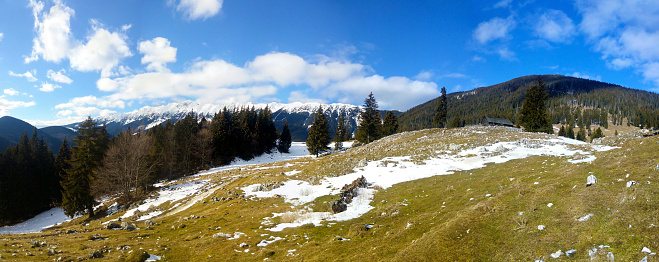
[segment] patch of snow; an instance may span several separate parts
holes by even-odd
[[[30,219],[15,225],[2,227],[0,229],[0,234],[12,234],[31,233],[35,233],[40,232],[44,229],[49,228],[55,225],[72,220],[72,219],[65,215],[63,210],[59,206],[43,212],[40,214]],[[76,216],[75,218],[80,217]]]
[[[198,193],[200,188],[208,183],[208,181],[197,181],[193,182],[182,183],[170,186],[166,186],[158,185],[161,187],[158,191],[157,197],[144,200],[142,204],[135,208],[128,210],[120,218],[128,218],[134,216],[136,211],[145,212],[152,206],[156,207],[167,202],[175,202],[183,199],[187,197]],[[141,216],[139,220],[144,220],[152,218],[163,212],[161,209],[158,214],[146,214]]]
[[[553,203],[549,203],[548,202],[547,207],[552,207],[553,205]]]
[[[545,229],[547,227],[544,225],[538,225],[537,229],[538,227],[538,230],[542,230],[541,231]]]
[[[284,239],[280,237],[275,237],[271,236],[269,239],[271,240],[263,240],[256,245],[259,247],[264,247],[275,242],[279,240],[280,240]]]
[[[551,258],[555,258],[555,259],[560,257],[563,253],[561,250],[559,250],[556,252],[551,254],[550,256]]]
[[[643,247],[641,251],[641,252],[648,253],[652,253],[650,249],[646,247]]]
[[[158,256],[152,254],[149,254],[149,257],[144,261],[147,262],[154,261],[158,261],[162,259],[160,258],[162,257]]]

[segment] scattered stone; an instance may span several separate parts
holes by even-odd
[[[556,252],[551,254],[550,256],[551,258],[555,258],[555,259],[560,257],[563,253],[561,250],[559,250]]]
[[[213,238],[221,237],[228,238],[232,237],[233,235],[226,233],[225,233],[219,232],[221,233],[217,233],[213,235]]]
[[[608,260],[613,262],[614,260],[614,256],[613,252],[608,252],[607,254],[607,258]]]
[[[553,205],[553,203],[549,203],[548,202],[547,207],[552,207]]]
[[[72,234],[79,233],[75,230],[70,229],[66,231],[66,234]]]
[[[590,175],[587,177],[587,181],[586,185],[587,187],[592,185],[596,183],[597,183],[597,179],[594,175]]]
[[[250,247],[250,245],[246,243],[241,243],[239,246],[242,248]]]
[[[592,261],[593,260],[596,258],[597,251],[597,248],[596,247],[592,247],[592,248],[588,250],[588,254]]]
[[[366,167],[367,165],[368,160],[367,159],[363,159],[359,161],[357,165],[358,169],[360,167]]]
[[[582,222],[584,222],[588,220],[595,215],[593,214],[588,214],[584,216],[577,219],[577,221]]]
[[[144,222],[146,226],[152,226],[156,224],[154,222],[150,220],[147,220]]]
[[[121,227],[123,230],[130,231],[135,230],[136,228],[135,226],[126,222],[122,222]]]
[[[103,256],[101,252],[99,251],[94,251],[89,255],[89,259],[102,258]]]
[[[565,254],[568,258],[569,257],[575,254],[577,251],[576,249],[573,249],[566,251]]]
[[[347,210],[347,205],[352,202],[353,198],[357,196],[357,189],[361,187],[362,188],[366,188],[368,184],[365,178],[363,176],[353,181],[351,184],[346,184],[341,190],[339,195],[339,199],[333,202],[331,206],[333,213],[339,213]]]
[[[541,231],[545,229],[547,227],[544,225],[538,225],[537,229],[538,227],[538,230],[542,230]]]
[[[107,224],[103,227],[106,229],[117,229],[122,228],[120,227],[122,226],[117,223],[113,222],[108,224]]]
[[[646,247],[643,247],[641,251],[641,252],[648,253],[648,254],[652,253],[650,249]]]
[[[639,183],[635,181],[631,180],[633,181],[628,181],[626,185],[626,187],[631,187],[635,185],[638,185]]]
[[[639,261],[640,262],[647,262],[647,258],[649,257],[645,256],[644,258]]]

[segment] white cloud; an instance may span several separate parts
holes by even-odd
[[[219,13],[222,7],[223,0],[180,0],[176,8],[177,11],[183,12],[186,17],[191,20],[201,19],[205,19],[214,16]]]
[[[311,87],[307,93],[292,93],[288,99],[301,99],[307,101],[317,99],[325,101],[330,98],[341,98],[340,94],[358,94],[341,87],[348,84],[352,89],[382,91],[383,106],[399,109],[407,108],[420,99],[411,99],[415,95],[425,95],[437,93],[436,84],[422,81],[413,81],[404,77],[395,77],[385,78],[371,73],[371,68],[358,63],[321,56],[316,56],[312,59],[306,59],[290,53],[274,52],[259,56],[241,67],[222,60],[203,60],[195,62],[182,72],[156,71],[118,77],[103,77],[97,81],[97,88],[102,91],[109,92],[108,99],[115,100],[130,101],[138,99],[196,99],[201,102],[214,103],[253,102],[262,99],[269,99],[279,91],[291,86]],[[361,103],[362,93],[359,97],[350,102]],[[357,88],[357,83],[363,83],[368,86]],[[317,95],[312,99],[305,96],[309,94]]]
[[[659,61],[659,51],[656,47],[659,42],[659,2],[655,1],[600,0],[578,0],[576,5],[578,10],[582,15],[582,20],[578,27],[587,37],[588,41],[594,45],[596,50],[602,54],[604,59],[609,67],[617,70],[631,68],[642,74],[646,81],[653,81],[659,88],[659,74],[655,74],[655,66]]]
[[[46,82],[44,82],[39,89],[40,91],[47,92],[52,92],[56,89],[61,88],[61,86]]]
[[[72,99],[66,103],[56,105],[54,109],[63,109],[83,107],[90,106],[97,106],[103,108],[121,108],[121,109],[125,108],[125,101],[111,99],[106,97],[100,98],[89,95],[91,96],[80,97],[76,97]]]
[[[12,88],[8,88],[10,89],[4,89],[3,92],[5,95],[14,96],[18,95],[21,93],[16,90]]]
[[[323,104],[327,103],[327,101],[323,99],[319,99],[309,98],[308,96],[301,92],[296,91],[292,91],[289,95],[288,102],[291,103],[295,102],[310,103],[319,103]]]
[[[165,65],[166,63],[175,62],[176,58],[177,48],[170,46],[170,41],[166,39],[161,37],[157,37],[152,40],[143,41],[138,44],[138,51],[144,55],[141,60],[141,64],[147,64],[147,70],[158,71],[166,71],[167,69]]]
[[[467,78],[467,75],[460,73],[448,73],[441,76],[443,78]]]
[[[472,36],[475,40],[481,44],[486,44],[492,41],[499,39],[505,39],[510,38],[510,31],[516,27],[516,23],[512,16],[505,19],[496,17],[484,22],[481,22],[473,32]]]
[[[64,74],[67,72],[63,69],[57,72],[54,71],[49,69],[47,73],[47,77],[53,81],[61,83],[70,84],[74,81]]]
[[[405,77],[396,76],[387,78],[379,75],[373,75],[366,77],[356,77],[350,78],[327,87],[322,91],[326,96],[332,98],[337,98],[341,103],[361,104],[362,100],[371,92],[375,94],[380,107],[384,109],[389,109],[406,110],[439,95],[436,84],[433,82],[413,81]]]
[[[576,28],[572,20],[563,12],[559,10],[548,10],[540,15],[534,26],[534,31],[535,35],[546,40],[557,43],[563,43],[570,42],[576,33]]]
[[[44,10],[44,3],[36,0],[31,0],[29,5],[32,9],[35,21],[34,28],[37,35],[33,40],[33,46],[31,55],[25,58],[26,64],[37,60],[41,57],[46,61],[58,63],[64,59],[68,59],[72,68],[81,71],[98,71],[107,76],[112,75],[112,71],[119,63],[123,59],[132,55],[126,41],[126,36],[119,32],[110,32],[95,20],[91,19],[92,31],[85,41],[76,40],[71,33],[70,20],[74,14],[74,10],[65,5],[60,1],[54,1],[54,5],[48,10]],[[128,30],[124,25],[123,31]]]
[[[415,76],[414,75],[414,79],[422,81],[428,81],[432,79],[433,76],[434,78],[434,73],[429,71],[424,71],[426,70],[422,71]]]
[[[512,2],[512,0],[502,0],[498,2],[494,5],[494,8],[505,8],[510,6]]]
[[[2,41],[4,36],[4,35],[1,31],[0,33],[0,41]]]
[[[571,76],[579,78],[587,79],[592,80],[601,81],[601,76],[597,75],[598,76],[593,76],[586,74],[584,74],[579,72],[575,72],[571,74]]]
[[[25,58],[26,63],[38,60],[40,55],[45,61],[59,62],[66,57],[69,50],[73,43],[70,27],[70,19],[74,14],[74,10],[57,1],[47,12],[42,12],[44,9],[44,3],[39,1],[31,0],[29,5],[33,10],[33,14],[35,21],[34,28],[38,35],[33,40],[33,46],[31,55]]]
[[[509,47],[501,47],[495,50],[495,52],[502,58],[500,59],[511,61],[515,61],[517,60],[515,52],[512,51],[507,48]]]
[[[472,58],[472,61],[477,62],[486,62],[486,61],[483,57],[476,55]]]
[[[88,37],[87,43],[79,45],[72,49],[69,57],[71,66],[73,68],[80,71],[101,71],[102,76],[108,76],[112,75],[112,69],[116,67],[123,58],[133,56],[126,42],[126,36],[117,32],[112,33],[105,29],[95,25],[93,29],[94,33]]]
[[[9,71],[9,75],[16,77],[21,77],[25,78],[29,81],[31,82],[35,82],[39,80],[33,75],[36,75],[36,70],[31,70],[33,71],[28,71],[24,73],[21,74],[17,73],[12,72],[14,71]]]
[[[11,110],[17,108],[23,108],[30,107],[36,105],[36,103],[32,101],[28,102],[20,101],[13,101],[7,100],[4,96],[0,96],[0,116],[2,116],[9,115],[10,111]]]

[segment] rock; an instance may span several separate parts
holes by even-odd
[[[639,261],[640,262],[647,262],[647,258],[649,257],[645,256],[644,258]]]
[[[592,248],[588,250],[588,254],[592,261],[593,260],[596,258],[597,251],[597,248],[596,247],[592,247]]]
[[[113,222],[108,224],[107,224],[103,227],[106,229],[115,229],[122,228],[120,227],[122,226],[117,223]]]
[[[638,185],[639,183],[635,181],[631,180],[633,181],[628,181],[626,185],[626,187],[631,187],[635,185]]]
[[[607,254],[607,258],[608,260],[613,262],[614,260],[614,256],[613,252],[608,252]]]
[[[147,220],[144,222],[146,226],[152,226],[156,224],[150,220]]]
[[[538,227],[538,230],[542,230],[541,231],[545,229],[547,227],[544,225],[538,225],[537,229]]]
[[[75,230],[70,229],[66,231],[66,234],[70,234],[79,233]]]
[[[213,238],[221,237],[228,238],[232,237],[232,235],[227,233],[225,233],[219,232],[221,233],[217,233],[213,235]]]
[[[555,258],[555,259],[560,257],[563,253],[561,250],[559,250],[556,252],[551,254],[550,256],[551,258]]]
[[[357,165],[357,167],[366,167],[367,165],[367,159],[363,159],[359,161]]]
[[[245,248],[250,246],[250,245],[245,243],[241,243],[239,246],[242,248]]]
[[[590,175],[587,177],[587,181],[586,186],[590,186],[596,183],[597,183],[597,179],[594,175]]]
[[[584,216],[577,219],[577,221],[582,222],[584,222],[588,220],[595,215],[593,214],[588,214]]]
[[[461,145],[451,144],[449,146],[449,150],[454,151],[460,150],[461,149]]]
[[[122,222],[121,227],[123,229],[127,231],[131,231],[136,229],[135,226],[126,222]]]
[[[572,249],[565,252],[565,253],[567,257],[569,257],[575,254],[577,251],[576,249]]]
[[[648,253],[648,254],[652,253],[650,249],[646,247],[643,247],[641,251],[641,252]]]
[[[102,258],[103,256],[101,252],[99,251],[93,251],[91,254],[90,252],[89,259]]]

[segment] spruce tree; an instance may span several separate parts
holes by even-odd
[[[586,141],[586,132],[584,126],[581,126],[577,134],[576,139],[582,141]]]
[[[572,126],[573,125],[568,125],[568,127],[566,133],[566,137],[567,137],[571,139],[575,139],[575,135],[574,130]]]
[[[91,182],[94,178],[98,168],[101,164],[107,145],[107,134],[103,132],[97,127],[96,122],[89,118],[79,125],[78,134],[74,139],[75,146],[72,149],[72,156],[69,162],[71,166],[67,171],[61,182],[62,190],[62,208],[67,216],[72,217],[78,215],[87,214],[91,217],[95,215],[93,209],[95,202],[91,192]]]
[[[447,96],[446,94],[447,92],[445,87],[442,87],[441,91],[441,95],[436,108],[435,111],[434,119],[433,120],[435,127],[442,128],[444,128],[446,125],[448,113]]]
[[[548,96],[545,90],[545,83],[539,78],[537,83],[529,88],[526,92],[524,101],[522,105],[520,121],[522,126],[529,132],[543,132],[553,134],[553,130],[548,113],[547,112],[545,103],[548,97]]]
[[[453,117],[449,126],[451,128],[458,128],[463,126],[463,122],[459,115],[457,115]]]
[[[561,136],[565,137],[567,135],[566,132],[566,131],[563,125],[561,125],[561,127],[559,131],[558,135]]]
[[[596,130],[591,138],[591,141],[598,138],[604,137],[603,133],[600,127],[598,127],[597,130]]]
[[[338,120],[337,126],[334,137],[335,146],[335,150],[340,150],[343,146],[343,142],[346,141],[347,131],[345,127],[345,122],[343,114],[342,113]]]
[[[306,141],[307,148],[310,153],[318,156],[320,152],[329,149],[327,146],[330,141],[329,124],[326,118],[323,113],[322,106],[317,111],[314,116],[314,120],[309,130],[309,135]]]
[[[372,91],[365,100],[364,105],[364,110],[360,114],[361,121],[356,134],[355,138],[362,143],[366,144],[378,139],[382,136],[382,123],[378,109],[378,105],[374,97]]]
[[[58,151],[58,155],[55,159],[55,171],[59,177],[58,181],[60,182],[56,185],[60,190],[59,194],[60,199],[56,203],[61,204],[62,198],[62,193],[61,180],[66,177],[66,173],[71,167],[70,163],[72,156],[71,150],[70,149],[66,138],[64,138],[63,142]]]
[[[395,134],[398,130],[399,126],[397,118],[393,113],[392,111],[387,111],[384,118],[383,125],[383,136],[387,136]]]
[[[290,148],[292,143],[292,139],[288,123],[288,121],[286,120],[282,129],[278,144],[278,151],[282,153],[289,153]]]

